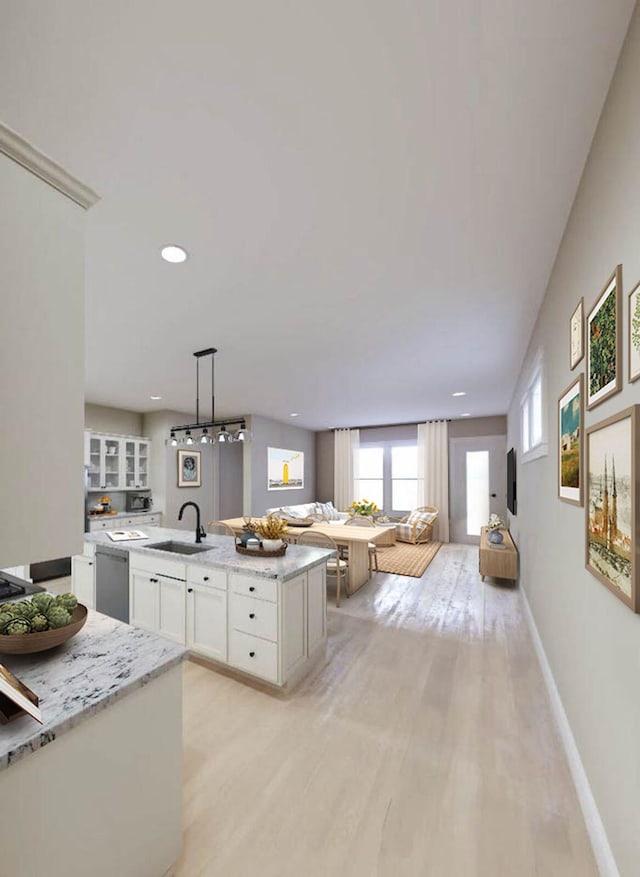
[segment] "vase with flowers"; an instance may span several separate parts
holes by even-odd
[[[353,501],[351,504],[345,511],[349,513],[352,517],[357,515],[369,517],[375,514],[378,514],[380,510],[375,502],[364,499]]]
[[[268,515],[265,519],[256,522],[255,526],[256,532],[260,537],[262,542],[262,546],[265,551],[275,551],[281,548],[283,544],[283,536],[288,529],[286,521],[281,518],[272,515]]]
[[[502,543],[504,538],[502,533],[499,530],[504,527],[504,522],[501,517],[495,514],[491,514],[488,522],[486,528],[488,532],[488,541],[494,544],[498,544]]]

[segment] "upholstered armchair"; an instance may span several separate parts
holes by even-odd
[[[413,544],[426,543],[432,541],[432,536],[433,528],[437,520],[439,512],[438,508],[427,506],[417,508],[396,523],[396,540]]]

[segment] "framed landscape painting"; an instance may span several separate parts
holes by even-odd
[[[558,407],[558,495],[561,500],[580,506],[583,504],[583,468],[582,464],[584,411],[583,394],[584,381],[582,373],[564,392],[559,398]]]
[[[201,451],[178,450],[177,454],[178,468],[178,487],[201,487]]]
[[[640,282],[629,292],[628,305],[628,322],[629,330],[628,335],[629,363],[629,382],[633,382],[640,378]]]
[[[638,433],[640,406],[634,405],[586,430],[587,499],[586,504],[586,568],[623,602],[635,612],[640,611],[640,603],[637,584],[638,548],[636,533],[638,494],[636,483],[638,460]]]
[[[620,391],[622,387],[620,355],[621,351],[621,308],[622,266],[618,265],[596,301],[587,318],[587,409],[591,409],[612,395]]]
[[[304,452],[288,450],[268,447],[268,490],[281,490],[304,489]]]
[[[584,356],[584,298],[581,298],[577,306],[570,319],[570,369],[574,369]]]

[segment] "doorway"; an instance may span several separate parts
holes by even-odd
[[[495,513],[506,521],[506,435],[496,436],[482,436],[470,438],[451,438],[450,443],[450,453],[449,472],[451,507],[450,511],[451,541],[469,544],[479,544],[481,527],[487,523],[490,515]]]

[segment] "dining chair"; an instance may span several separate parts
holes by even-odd
[[[212,534],[219,535],[230,536],[235,537],[235,532],[229,525],[221,521],[210,521],[207,525],[207,532]]]
[[[348,572],[349,568],[348,561],[340,556],[339,548],[335,541],[329,536],[312,530],[308,530],[300,535],[297,540],[298,545],[328,548],[336,551],[336,557],[332,558],[327,561],[327,574],[336,576],[337,583],[336,600],[336,608],[340,608],[341,583],[344,576],[345,584],[345,593],[348,598],[350,594],[348,583]]]
[[[368,516],[354,515],[346,520],[344,526],[376,527],[375,523],[372,517]],[[375,572],[379,571],[378,563],[377,546],[374,542],[368,542],[368,549],[369,571],[369,577],[370,579],[375,565]]]

